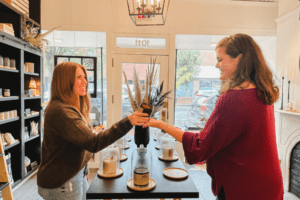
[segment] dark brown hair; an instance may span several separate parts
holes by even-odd
[[[265,104],[269,105],[273,105],[278,99],[279,95],[279,88],[274,84],[273,75],[271,71],[267,65],[263,56],[261,49],[253,39],[253,38],[245,34],[236,34],[231,36],[224,38],[217,43],[216,49],[221,47],[225,47],[225,53],[232,58],[236,58],[237,56],[241,54],[237,67],[236,71],[233,73],[232,77],[229,81],[229,90],[240,86],[243,82],[248,81],[256,86],[258,90],[259,94],[263,94]]]
[[[90,123],[90,119],[89,115],[90,109],[90,96],[88,92],[85,96],[80,96],[79,98],[80,106],[78,104],[78,100],[77,96],[74,91],[74,87],[76,74],[76,71],[78,67],[82,69],[85,74],[86,78],[87,76],[87,72],[84,66],[81,65],[73,62],[64,62],[55,66],[51,85],[51,95],[49,105],[55,100],[59,100],[65,104],[67,104],[73,106],[79,110],[79,106],[80,108],[80,112],[85,118],[88,123]],[[87,82],[87,86],[86,91],[88,91],[88,79]],[[46,109],[45,113],[48,110]]]

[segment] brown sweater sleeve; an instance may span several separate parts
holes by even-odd
[[[94,134],[90,128],[84,122],[80,114],[76,109],[71,106],[66,105],[59,103],[58,105],[54,105],[51,109],[47,110],[46,114],[49,120],[47,120],[50,126],[55,129],[54,133],[65,140],[72,143],[77,146],[82,148],[88,151],[95,153],[103,149],[113,143],[120,138],[126,134],[133,127],[127,117],[118,122],[114,124],[108,129],[97,134]]]

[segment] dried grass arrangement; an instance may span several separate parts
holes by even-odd
[[[49,43],[49,41],[45,39],[42,39],[45,37],[56,29],[62,26],[56,27],[54,28],[41,35],[39,32],[40,32],[40,28],[38,27],[34,27],[34,24],[32,23],[28,20],[29,16],[29,14],[27,13],[23,15],[22,32],[23,36],[22,39],[29,42],[32,46],[35,46],[42,50],[44,50]]]
[[[156,112],[163,108],[165,99],[169,98],[168,96],[171,92],[171,90],[163,94],[162,92],[163,88],[163,81],[160,85],[159,82],[159,77],[157,73],[158,69],[157,67],[155,70],[156,58],[154,59],[150,58],[150,65],[149,63],[148,68],[146,71],[146,77],[145,84],[141,84],[140,81],[139,75],[134,66],[133,80],[135,93],[133,97],[133,93],[130,89],[130,87],[128,81],[127,76],[123,70],[123,72],[124,78],[127,86],[127,90],[126,91],[128,94],[130,101],[131,106],[134,112],[137,111],[142,103],[146,103],[148,105],[152,107],[152,111],[150,117],[153,117]],[[158,86],[157,89],[153,89],[152,86]]]

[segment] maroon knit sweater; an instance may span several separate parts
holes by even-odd
[[[212,179],[212,189],[214,194],[217,195],[222,185],[224,188],[227,200],[283,200],[283,183],[276,144],[274,111],[274,106],[266,105],[259,100],[256,89],[245,89],[241,90],[230,90],[219,97],[215,108],[202,131],[196,134],[195,133],[185,132],[182,141],[187,162],[192,164],[207,160],[207,171]]]

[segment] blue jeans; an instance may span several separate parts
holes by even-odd
[[[86,193],[88,188],[88,184],[86,176],[84,176],[84,171],[85,167],[83,167],[83,169],[76,175],[71,179],[65,183],[64,184],[63,186],[59,188],[51,189],[42,188],[38,186],[38,194],[46,200],[86,200]]]

